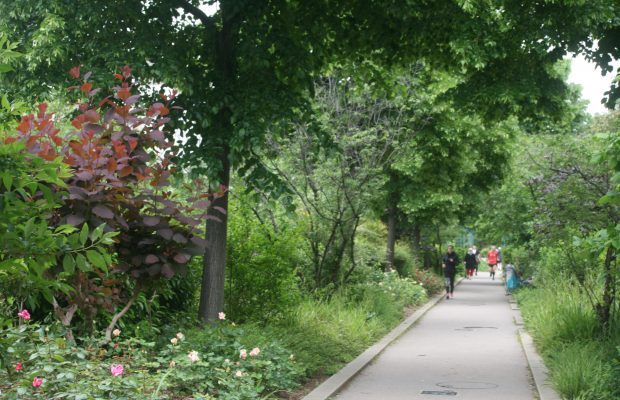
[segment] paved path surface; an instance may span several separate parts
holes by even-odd
[[[419,322],[392,344],[333,398],[340,400],[463,399],[480,400],[528,400],[536,399],[527,362],[518,338],[517,327],[513,321],[513,316],[500,279],[492,281],[487,274],[482,273],[470,280],[465,280],[455,288],[455,299],[443,300],[427,313]]]

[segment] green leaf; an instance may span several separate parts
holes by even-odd
[[[43,194],[48,204],[54,204],[55,202],[52,190],[46,185],[42,184],[39,184],[39,188]]]
[[[96,267],[103,270],[107,270],[107,266],[105,261],[103,257],[102,257],[100,253],[94,250],[89,250],[86,252],[88,260]]]
[[[64,271],[70,274],[72,274],[75,270],[76,263],[72,255],[70,254],[66,254],[63,259],[63,267]]]
[[[106,224],[104,223],[95,228],[91,236],[92,243],[93,242],[95,242],[101,238]]]
[[[66,360],[63,357],[57,354],[54,354],[53,357],[53,359],[59,362],[63,362]]]
[[[88,272],[92,271],[92,269],[90,265],[82,254],[78,254],[76,258],[76,262],[79,269],[84,272]]]
[[[79,240],[82,246],[84,246],[85,245],[88,238],[89,230],[88,224],[86,223],[85,223],[82,228],[79,236]]]
[[[13,176],[7,173],[6,173],[2,175],[2,181],[7,191],[10,191],[13,183]]]
[[[0,64],[0,73],[5,73],[13,70],[13,68],[8,64]]]
[[[71,225],[67,224],[65,224],[58,226],[54,231],[55,233],[60,234],[70,234],[76,231],[78,229],[77,228]]]

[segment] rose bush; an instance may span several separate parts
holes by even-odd
[[[245,335],[242,329],[226,322],[195,331],[179,332],[171,339],[176,339],[176,344],[170,343],[158,349],[153,343],[125,336],[119,331],[115,332],[111,343],[103,346],[101,338],[83,338],[80,346],[71,345],[64,337],[66,328],[59,324],[45,325],[23,318],[29,315],[22,310],[20,318],[21,323],[0,331],[0,351],[4,367],[0,372],[0,399],[95,399],[99,398],[118,399],[167,399],[212,398],[236,400],[260,398],[263,394],[289,390],[296,386],[302,371],[290,357],[290,352],[275,344],[253,348],[249,353],[239,341]],[[245,358],[240,357],[242,349],[247,354]]]

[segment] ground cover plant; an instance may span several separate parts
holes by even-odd
[[[129,336],[118,329],[114,330],[112,341],[105,347],[95,338],[85,338],[79,347],[64,338],[64,330],[58,324],[44,325],[32,321],[27,309],[19,313],[19,325],[4,328],[0,348],[3,354],[0,390],[3,399],[31,398],[36,399],[98,399],[102,398],[121,399],[181,399],[192,398],[251,399],[296,387],[302,371],[288,351],[273,343],[263,347],[244,346],[240,341],[244,334],[244,330],[227,322],[223,313],[219,322],[205,329],[178,332],[167,340],[168,344],[157,346],[153,343]]]

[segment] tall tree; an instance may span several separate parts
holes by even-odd
[[[183,159],[198,172],[217,170],[220,183],[228,185],[232,169],[265,188],[272,188],[277,184],[261,166],[254,150],[263,147],[268,126],[288,120],[305,107],[312,90],[312,78],[330,63],[340,60],[368,59],[378,64],[408,63],[413,60],[426,59],[430,66],[470,76],[467,96],[487,96],[499,109],[535,110],[546,104],[551,110],[561,99],[553,96],[564,88],[548,75],[548,66],[562,57],[567,49],[580,46],[598,32],[616,23],[617,6],[602,0],[585,3],[569,1],[548,1],[524,4],[518,1],[413,1],[405,3],[393,0],[294,1],[290,0],[222,0],[218,2],[194,0],[81,0],[70,2],[62,0],[20,0],[0,3],[0,28],[21,41],[27,60],[19,74],[6,77],[15,92],[47,87],[34,85],[33,75],[44,78],[50,84],[58,81],[68,67],[77,64],[110,70],[122,62],[135,65],[139,76],[151,77],[145,83],[170,82],[181,91],[180,103],[185,103],[185,119],[178,124],[186,138]],[[226,255],[226,217],[219,212],[220,225],[209,223],[207,229],[212,245],[205,258],[205,275],[200,311],[201,319],[215,318],[223,302],[223,272]],[[518,96],[498,89],[514,86],[508,82],[519,82]],[[210,16],[200,8],[209,4],[218,6],[216,13]],[[219,201],[219,210],[226,211],[227,201],[226,196]]]

